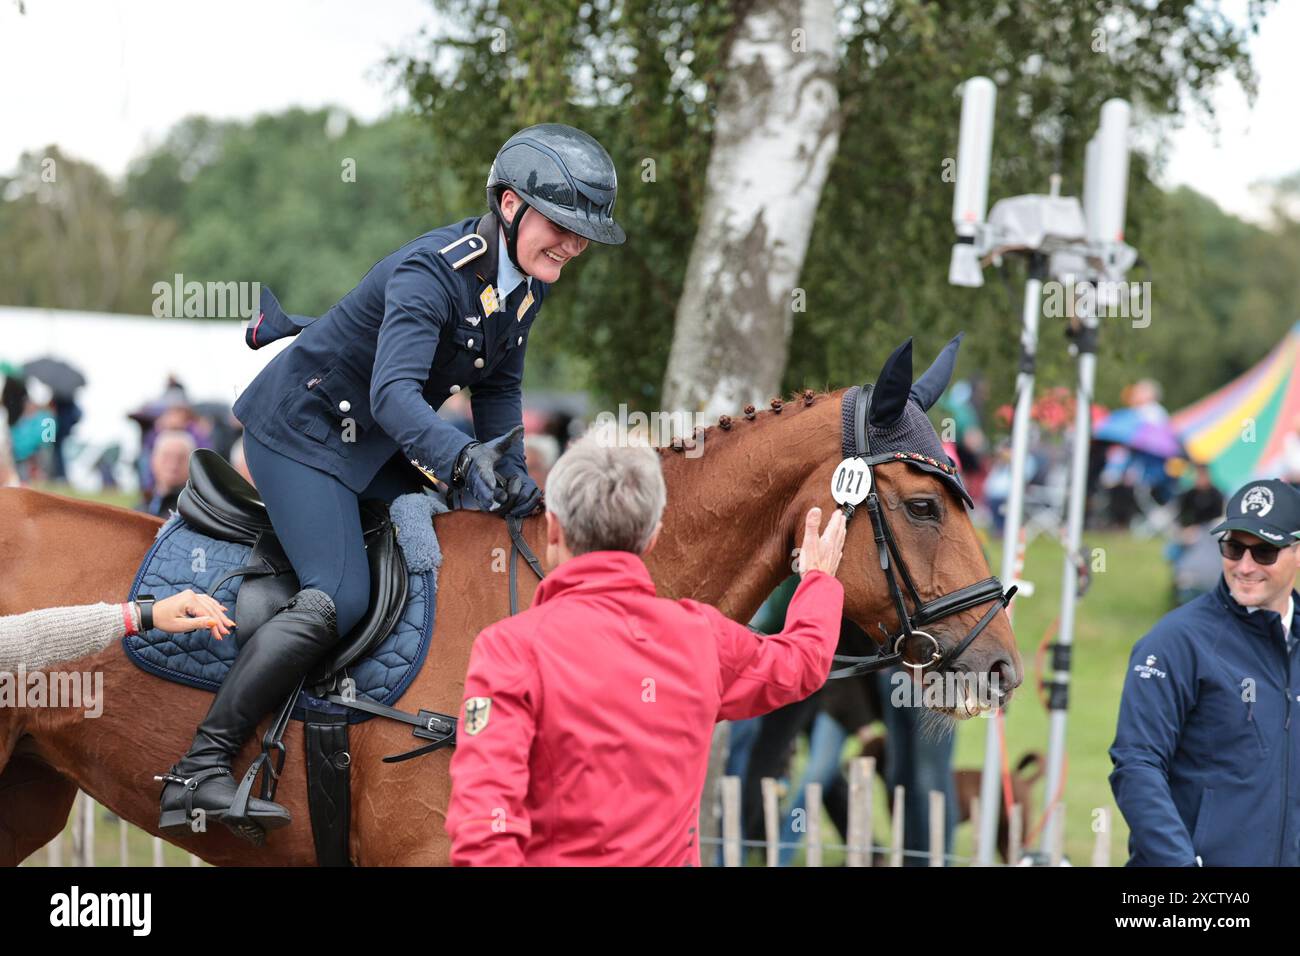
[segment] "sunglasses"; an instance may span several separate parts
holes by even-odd
[[[1222,556],[1233,561],[1240,560],[1248,550],[1254,562],[1262,566],[1275,564],[1282,549],[1274,546],[1262,543],[1248,546],[1234,539],[1224,538],[1219,541],[1219,549]]]

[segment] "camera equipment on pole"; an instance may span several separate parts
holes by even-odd
[[[1091,283],[1096,294],[1077,298],[1070,333],[1078,370],[1076,413],[1072,444],[1064,578],[1059,638],[1052,657],[1047,793],[1049,811],[1060,785],[1064,763],[1066,707],[1068,703],[1069,657],[1080,577],[1075,558],[1080,552],[1084,513],[1093,388],[1095,379],[1098,314],[1128,292],[1121,280],[1136,259],[1136,252],[1123,242],[1128,166],[1128,103],[1112,99],[1102,106],[1100,131],[1089,145],[1086,157],[1084,201],[1059,195],[1059,176],[1053,175],[1050,193],[1019,196],[998,201],[985,217],[996,89],[989,78],[973,77],[964,84],[953,216],[957,237],[950,262],[949,282],[968,287],[983,286],[982,266],[1008,255],[1024,255],[1027,265],[1013,425],[1010,491],[1005,505],[1001,581],[1033,594],[1016,575],[1016,560],[1023,515],[1025,476],[1043,283],[1051,278],[1073,292],[1080,283]],[[981,788],[977,844],[979,865],[991,865],[996,841],[1000,799],[1001,742],[998,725],[1000,713],[989,723]],[[1050,812],[1041,846],[1050,847],[1060,821]]]

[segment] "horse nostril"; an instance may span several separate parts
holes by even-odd
[[[1006,697],[1018,686],[1019,682],[1015,667],[1009,659],[1004,657],[994,662],[990,668],[990,675],[994,683],[994,688],[1002,697]]]

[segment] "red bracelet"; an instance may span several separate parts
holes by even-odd
[[[131,614],[129,602],[121,604],[124,619],[125,629],[125,636],[131,636],[138,633]]]

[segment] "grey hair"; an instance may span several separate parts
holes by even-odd
[[[594,426],[559,458],[547,479],[545,494],[547,510],[554,514],[563,530],[568,548],[575,555],[601,550],[625,551],[640,554],[646,549],[666,506],[666,488],[657,452],[643,442],[630,443],[625,435],[620,439],[614,428]]]
[[[154,448],[156,449],[161,446],[164,442],[178,442],[184,445],[188,451],[192,453],[197,448],[197,444],[192,434],[185,430],[181,429],[172,429],[161,433],[155,438]]]

